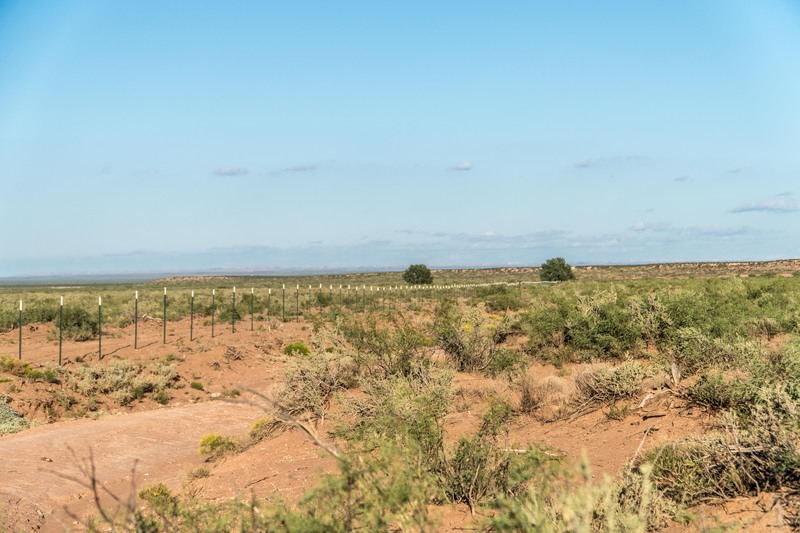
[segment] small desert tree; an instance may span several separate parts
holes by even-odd
[[[565,260],[565,258],[557,257],[549,259],[541,265],[540,278],[543,281],[567,281],[575,278],[572,268]]]
[[[403,274],[403,280],[412,285],[418,285],[433,284],[433,277],[431,272],[427,266],[423,264],[415,264],[409,266]]]

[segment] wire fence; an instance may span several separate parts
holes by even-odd
[[[549,282],[520,281],[477,284],[392,286],[314,285],[248,288],[245,292],[235,287],[220,289],[163,289],[162,293],[149,290],[127,292],[105,288],[102,295],[93,296],[88,290],[66,296],[31,293],[27,307],[24,293],[20,296],[13,314],[6,299],[0,314],[0,355],[42,364],[61,364],[102,359],[106,356],[128,354],[160,345],[205,342],[215,339],[270,329],[275,322],[303,321],[327,312],[345,311],[359,313],[383,309],[405,310],[417,309],[445,299],[478,297],[499,290],[522,290],[524,286],[549,285]]]

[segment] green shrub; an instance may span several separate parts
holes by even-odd
[[[377,315],[371,315],[363,320],[354,316],[343,317],[337,322],[336,330],[356,351],[356,364],[366,372],[384,377],[397,374],[407,376],[430,364],[428,349],[429,342],[421,329],[396,312]]]
[[[718,338],[712,338],[697,328],[691,327],[676,330],[667,342],[666,352],[684,376],[694,375],[703,368],[716,367],[724,369],[734,369],[746,362],[750,362],[756,358],[761,358],[761,348],[755,343],[744,341],[730,341]]]
[[[29,427],[28,421],[6,403],[5,398],[0,398],[0,435],[3,435],[20,431]]]
[[[58,317],[58,305],[50,302],[34,302],[30,305],[26,306],[23,317],[24,324],[41,323],[51,322]]]
[[[747,368],[753,376],[751,381],[754,388],[759,389],[770,387],[781,389],[787,393],[792,400],[800,400],[800,349],[792,343],[773,354],[768,353],[761,357],[753,357],[749,359]]]
[[[481,287],[476,290],[476,296],[483,299],[487,309],[494,312],[505,311],[515,311],[520,309],[526,304],[519,294],[519,290],[512,288],[505,284],[498,284],[487,287]]]
[[[152,393],[152,399],[158,403],[162,405],[166,405],[170,400],[170,396],[168,392],[164,390],[159,390]]]
[[[187,477],[191,481],[197,479],[205,478],[209,477],[211,473],[209,469],[205,467],[201,466],[190,471]]]
[[[62,334],[65,339],[78,342],[91,340],[97,338],[99,330],[99,318],[97,313],[90,313],[82,307],[71,305],[65,305],[63,308],[63,315],[61,325]],[[59,339],[59,325],[57,320],[55,326],[50,335],[50,339]]]
[[[564,298],[557,301],[544,304],[539,304],[524,315],[521,324],[523,331],[529,336],[529,351],[533,353],[543,350],[553,348],[557,349],[563,347],[568,329],[568,325],[572,307]]]
[[[402,438],[411,440],[418,445],[427,463],[434,463],[443,445],[443,422],[452,400],[452,372],[431,367],[426,367],[412,377],[397,375],[370,379],[362,385],[364,396],[349,398],[344,408],[353,420],[345,420],[336,430],[337,434],[353,442],[367,442],[377,439],[381,441],[391,441]]]
[[[615,291],[603,291],[579,299],[574,313],[570,315],[565,332],[564,342],[575,350],[584,351],[591,355],[620,358],[636,347],[642,336],[633,319],[627,301]]]
[[[672,327],[672,321],[668,315],[664,300],[658,296],[660,295],[651,293],[646,295],[634,295],[629,299],[628,304],[629,316],[634,326],[638,331],[643,341],[650,346],[656,346],[663,342],[668,334]]]
[[[339,474],[328,477],[306,494],[297,507],[279,506],[270,517],[262,522],[260,530],[311,531],[319,532],[376,531],[434,531],[436,526],[430,504],[437,492],[434,480],[419,459],[419,451],[413,442],[388,440],[368,453],[351,453],[339,461]]]
[[[523,373],[528,365],[528,359],[526,355],[518,351],[505,348],[497,348],[485,371],[488,377],[496,377],[500,375],[506,375],[510,377]]]
[[[543,281],[564,281],[573,280],[575,277],[571,267],[562,257],[550,258],[540,266],[540,279]]]
[[[32,370],[30,364],[30,363],[22,361],[7,355],[0,355],[0,371],[8,373],[20,377],[25,377]]]
[[[305,356],[310,354],[311,350],[306,344],[301,341],[297,341],[289,344],[284,348],[284,353],[288,355],[301,355]]]
[[[605,531],[614,532],[641,532],[661,529],[667,526],[674,509],[654,489],[647,466],[642,467],[639,472],[625,474],[622,480],[616,483],[607,478],[597,482],[591,472],[588,460],[585,456],[582,463],[575,468],[563,469],[554,465],[538,469],[531,480],[526,491],[516,497],[500,496],[493,506],[496,512],[486,520],[488,531],[513,531],[525,533],[545,533]]]
[[[0,372],[5,372],[26,379],[34,381],[43,381],[47,383],[59,383],[59,370],[52,368],[36,369],[32,369],[30,363],[19,360],[6,355],[0,355]]]
[[[175,516],[177,513],[178,499],[172,493],[167,486],[162,483],[143,488],[139,493],[139,498],[144,501],[160,514],[164,514],[168,516]]]
[[[249,435],[252,442],[258,442],[272,434],[276,429],[283,424],[280,420],[273,418],[263,418],[252,424]]]
[[[53,369],[46,369],[42,370],[31,370],[25,374],[24,378],[34,381],[43,381],[47,383],[57,383],[59,379],[58,378],[58,372]]]
[[[699,379],[687,392],[689,397],[693,403],[715,410],[722,410],[734,408],[744,403],[752,401],[752,392],[748,387],[746,383],[742,383],[739,379],[728,379],[719,371],[709,371],[701,375]]]
[[[495,356],[498,346],[512,332],[511,321],[508,315],[503,315],[499,317],[484,314],[482,310],[472,307],[462,309],[452,302],[446,302],[437,309],[434,327],[437,337],[439,346],[444,350],[448,358],[459,371],[484,371],[489,367]]]
[[[533,448],[522,453],[505,447],[508,431],[507,426],[514,412],[508,404],[500,402],[491,405],[489,410],[484,416],[481,427],[476,435],[471,437],[461,437],[450,457],[443,460],[439,468],[444,490],[449,500],[454,503],[466,503],[472,510],[478,504],[486,500],[495,500],[502,497],[516,497],[524,490],[533,472],[543,467],[549,460],[540,450]],[[501,433],[505,433],[506,439],[499,439]]]
[[[235,311],[231,306],[229,301],[225,305],[221,305],[218,299],[217,303],[215,319],[218,324],[230,324],[234,320],[237,322],[241,322],[245,316],[245,313],[249,312],[249,305],[238,302]]]
[[[403,280],[410,285],[429,285],[433,283],[433,277],[429,268],[423,264],[415,264],[408,267],[403,274]]]
[[[650,375],[650,371],[639,363],[627,362],[614,369],[602,369],[584,372],[576,377],[575,384],[579,401],[584,404],[605,404],[632,398],[641,391],[643,380]]]
[[[336,392],[346,390],[353,387],[357,384],[357,375],[356,368],[351,358],[337,354],[321,353],[313,353],[307,357],[301,359],[286,369],[285,389],[282,395],[282,405],[293,416],[305,413],[318,421],[323,421],[330,402]]]
[[[198,381],[194,381],[190,383],[190,387],[199,391],[204,391],[204,387],[202,383]]]
[[[85,364],[70,370],[63,372],[63,380],[66,388],[88,397],[100,394],[108,394],[118,405],[126,405],[135,400],[143,398],[147,394],[152,394],[153,399],[160,403],[167,403],[169,399],[166,389],[173,387],[177,382],[179,377],[174,366],[160,361],[144,367],[139,363],[126,359],[121,359],[105,365],[100,364],[94,365]]]
[[[705,438],[661,445],[647,454],[643,461],[653,463],[653,479],[660,491],[674,501],[691,506],[713,498],[727,499],[787,488],[800,489],[800,454],[796,442],[796,435],[786,424],[786,409],[799,414],[798,404],[784,397],[779,404],[757,401],[744,420],[728,413],[725,419],[725,431]],[[775,405],[781,405],[781,410],[776,409]]]
[[[329,292],[323,291],[317,291],[314,296],[315,306],[327,307],[333,304],[335,298]]]
[[[239,445],[233,438],[221,435],[222,434],[207,434],[202,437],[199,443],[199,453],[203,455],[210,455],[216,457],[220,457],[227,454],[235,452],[239,450]]]

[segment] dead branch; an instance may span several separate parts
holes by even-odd
[[[267,404],[269,408],[260,403],[247,400],[224,400],[236,403],[243,403],[257,407],[268,413],[272,414],[284,422],[298,428],[315,444],[337,459],[342,459],[342,452],[331,444],[321,439],[316,429],[306,423],[301,421],[287,411],[283,406],[261,393],[246,387],[241,387],[241,389],[254,395]]]

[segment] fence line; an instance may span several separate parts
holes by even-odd
[[[54,358],[60,367],[63,363],[64,332],[68,331],[68,340],[89,350],[70,350],[74,358],[82,360],[95,356],[100,359],[132,344],[134,351],[151,346],[159,341],[166,346],[168,338],[168,324],[188,319],[189,342],[193,342],[209,333],[212,339],[224,333],[218,330],[217,318],[230,320],[230,333],[235,335],[237,322],[243,323],[249,314],[250,332],[255,331],[255,321],[298,321],[317,312],[339,308],[357,312],[383,308],[402,309],[439,301],[447,297],[466,298],[477,296],[478,289],[504,285],[522,290],[523,286],[549,285],[555,282],[518,281],[474,284],[432,285],[351,286],[338,285],[338,293],[332,284],[326,290],[321,283],[316,288],[309,284],[307,291],[296,284],[293,302],[287,306],[285,285],[280,286],[280,299],[273,298],[272,287],[251,288],[241,299],[237,308],[236,286],[232,287],[229,305],[218,305],[217,288],[211,289],[210,295],[193,289],[164,290],[161,308],[157,312],[151,297],[145,312],[140,313],[140,290],[134,290],[132,308],[128,315],[128,304],[116,293],[105,301],[116,301],[117,312],[107,311],[105,317],[111,324],[104,324],[103,295],[98,296],[96,325],[82,305],[68,307],[65,316],[65,297],[60,295],[57,313],[53,313],[40,301],[35,301],[29,321],[23,299],[19,300],[17,321],[8,331],[18,330],[15,343],[12,335],[6,335],[6,344],[17,344],[17,357],[21,360],[24,354],[30,359],[46,359],[45,355],[58,354]],[[118,343],[120,331],[133,325],[132,342],[127,345]],[[53,330],[47,333],[44,342],[37,332],[41,325],[53,323]],[[195,317],[201,318],[201,336],[196,336]],[[105,333],[106,347],[112,349],[104,354],[103,345]],[[160,339],[153,326],[160,326]],[[94,339],[96,348],[91,348]]]

